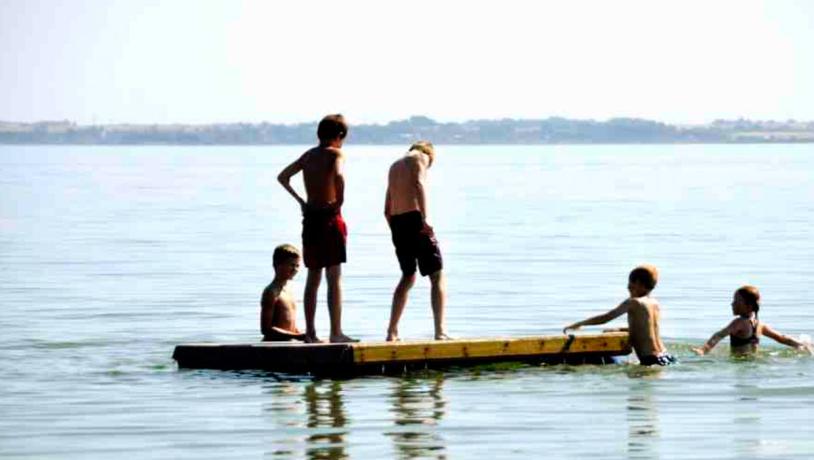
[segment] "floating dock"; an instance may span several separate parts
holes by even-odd
[[[367,342],[335,344],[330,343],[308,344],[293,342],[266,342],[231,344],[202,343],[177,345],[173,355],[180,368],[238,370],[258,369],[279,372],[320,376],[352,376],[370,374],[396,374],[411,370],[429,368],[444,368],[503,362],[566,364],[601,364],[614,362],[613,357],[631,354],[627,331],[590,335],[572,335],[463,339],[440,341]]]

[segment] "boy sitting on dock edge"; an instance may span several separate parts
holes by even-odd
[[[264,289],[261,299],[261,310],[260,323],[263,341],[305,341],[305,334],[296,327],[296,304],[289,290],[289,281],[293,279],[299,269],[301,256],[296,247],[288,244],[284,244],[275,248],[273,255],[273,261],[275,276],[272,282]]]
[[[631,296],[615,308],[605,313],[572,324],[563,328],[563,334],[570,330],[575,330],[585,325],[597,325],[606,323],[622,315],[627,314],[629,336],[631,344],[641,364],[647,366],[658,364],[662,366],[675,363],[676,359],[667,352],[659,334],[660,308],[657,300],[649,295],[657,284],[658,274],[656,267],[651,265],[641,265],[632,270],[629,275],[628,290]]]

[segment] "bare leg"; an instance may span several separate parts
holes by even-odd
[[[317,303],[317,295],[319,286],[321,282],[322,272],[322,268],[314,269],[309,268],[308,271],[304,294],[304,304],[306,327],[306,331],[305,342],[310,343],[315,343],[320,341],[317,336],[315,325],[315,315]]]
[[[394,292],[393,296],[390,320],[387,332],[387,341],[395,341],[399,340],[398,333],[398,323],[401,317],[407,301],[409,290],[413,287],[415,280],[415,274],[408,275],[403,275],[398,284]]]
[[[342,295],[341,284],[341,265],[337,265],[326,268],[326,274],[328,289],[328,304],[331,327],[330,338],[330,342],[349,342],[355,340],[343,334],[341,324]]]
[[[431,287],[431,301],[434,319],[435,337],[436,340],[447,340],[451,338],[446,334],[445,317],[446,284],[442,269],[430,275]]]

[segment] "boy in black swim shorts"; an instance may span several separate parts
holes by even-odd
[[[443,263],[440,249],[432,228],[427,222],[427,200],[426,187],[427,171],[433,162],[435,154],[433,145],[425,141],[419,141],[412,145],[405,155],[393,163],[389,171],[384,213],[391,229],[392,239],[401,270],[402,276],[394,292],[389,326],[387,333],[387,341],[398,341],[398,323],[406,304],[409,291],[414,284],[416,269],[424,276],[429,276],[431,284],[431,301],[434,318],[434,335],[437,340],[449,339],[445,329],[445,280],[443,274]]]

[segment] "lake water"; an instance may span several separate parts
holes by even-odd
[[[300,220],[296,204],[275,181],[280,169],[299,155],[304,147],[174,147],[0,146],[0,457],[17,458],[478,458],[524,457],[585,458],[814,458],[814,359],[765,340],[758,357],[732,359],[724,342],[710,356],[696,357],[689,351],[730,320],[731,293],[745,282],[759,286],[763,296],[761,319],[787,334],[814,334],[811,288],[814,276],[814,145],[622,145],[618,146],[441,146],[431,173],[430,216],[444,251],[449,292],[448,327],[456,337],[555,334],[567,323],[610,309],[625,297],[627,272],[642,261],[658,265],[662,277],[653,295],[662,301],[664,339],[681,364],[651,371],[632,364],[605,366],[500,366],[337,381],[263,373],[178,370],[170,354],[179,342],[258,340],[259,294],[272,277],[271,253],[284,241],[299,245]],[[347,145],[345,216],[349,227],[349,263],[344,266],[345,332],[366,341],[384,339],[391,293],[400,275],[382,213],[387,165],[403,153],[404,147]],[[413,291],[400,328],[403,338],[428,338],[433,334],[427,280],[422,278]],[[318,331],[328,336],[323,285],[317,317]],[[294,291],[300,296],[305,276],[300,274]]]

